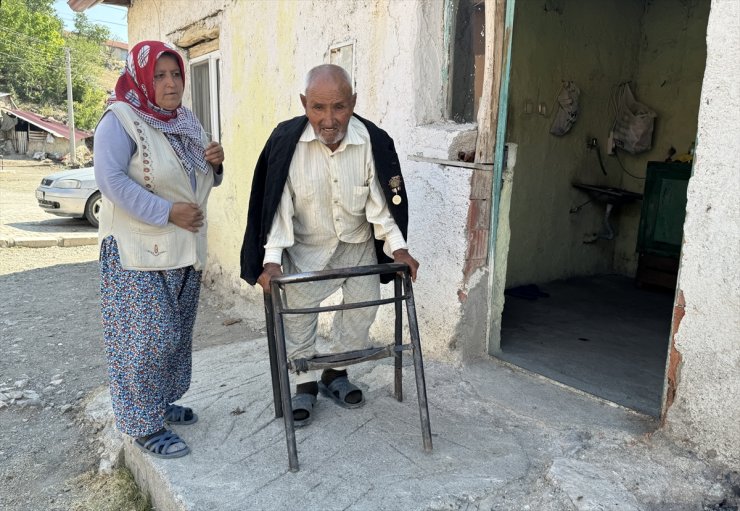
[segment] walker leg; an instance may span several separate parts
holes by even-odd
[[[277,311],[275,325],[276,349],[276,354],[279,365],[279,380],[285,430],[289,461],[289,468],[291,472],[297,472],[299,469],[294,422],[290,394],[290,386],[287,357],[282,317],[280,310]],[[272,297],[273,303],[280,304],[279,287],[273,283],[272,288]]]
[[[404,283],[408,293],[407,306],[407,311],[411,341],[413,348],[413,355],[417,393],[418,399],[424,450],[429,453],[433,449],[428,407],[422,355],[412,286],[410,275],[406,274]]]
[[[402,344],[402,305],[400,301],[394,303],[395,309],[395,346],[397,350],[394,355],[394,396],[399,402],[403,401],[402,364],[402,352],[399,348]],[[399,297],[402,292],[402,285],[401,276],[395,275],[394,284],[395,297]]]
[[[271,375],[275,417],[279,418],[283,416],[280,389],[279,368],[276,355],[276,349],[275,330],[273,304],[271,293],[264,293],[264,301],[268,347]]]

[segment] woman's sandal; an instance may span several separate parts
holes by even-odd
[[[317,398],[313,394],[305,393],[299,393],[291,398],[291,406],[294,418],[294,427],[302,427],[307,425],[312,421],[313,415],[313,408]],[[296,412],[305,412],[297,414],[304,417],[300,419],[296,419]]]
[[[186,455],[191,451],[186,443],[175,433],[169,430],[164,430],[163,432],[157,433],[149,437],[137,438],[133,443],[141,450],[155,457],[166,459],[171,458],[178,458]]]
[[[320,381],[317,383],[322,394],[330,398],[341,407],[348,408],[359,408],[365,404],[364,396],[361,390],[355,385],[349,382],[348,378],[345,376],[341,376],[336,378],[327,385]],[[360,392],[360,400],[355,403],[349,402],[345,399],[353,392]]]
[[[189,425],[198,421],[198,417],[191,408],[181,406],[179,405],[171,404],[166,407],[164,415],[164,419],[167,424],[182,425]],[[191,417],[188,419],[188,415]]]

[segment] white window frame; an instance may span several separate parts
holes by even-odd
[[[215,133],[207,133],[207,135],[212,141],[221,142],[220,103],[219,77],[221,74],[221,56],[220,51],[215,51],[189,60],[189,66],[190,76],[193,77],[192,70],[193,66],[203,63],[205,61],[209,61],[209,95],[211,119],[210,120],[212,129]],[[191,106],[196,93],[193,89],[193,82],[191,79],[190,95],[191,93]]]

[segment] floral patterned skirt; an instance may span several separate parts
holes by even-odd
[[[121,267],[116,239],[110,236],[103,240],[100,253],[101,293],[101,307],[112,404],[118,429],[124,433],[136,437],[147,435],[163,428],[165,407],[183,396],[189,387],[191,379],[192,349],[192,334],[196,316],[200,289],[201,273],[191,266],[172,270],[156,271],[142,271],[126,270]]]

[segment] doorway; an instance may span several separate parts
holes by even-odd
[[[604,399],[653,416],[661,415],[674,290],[683,221],[679,191],[686,185],[654,188],[652,167],[668,165],[668,176],[676,176],[679,169],[690,169],[706,55],[705,41],[710,0],[633,0],[548,0],[516,2],[513,32],[506,141],[518,144],[508,215],[510,237],[506,259],[505,296],[499,342],[492,334],[489,351],[503,360]],[[656,113],[651,148],[634,154],[614,148],[610,135],[616,114],[619,93],[627,86],[637,100]],[[671,212],[658,217],[672,225],[654,228],[679,239],[674,255],[671,250],[656,257],[645,247],[648,217],[644,205],[656,200],[672,204]],[[578,104],[575,120],[563,134],[561,106],[564,93]],[[656,279],[635,278],[648,273]]]

